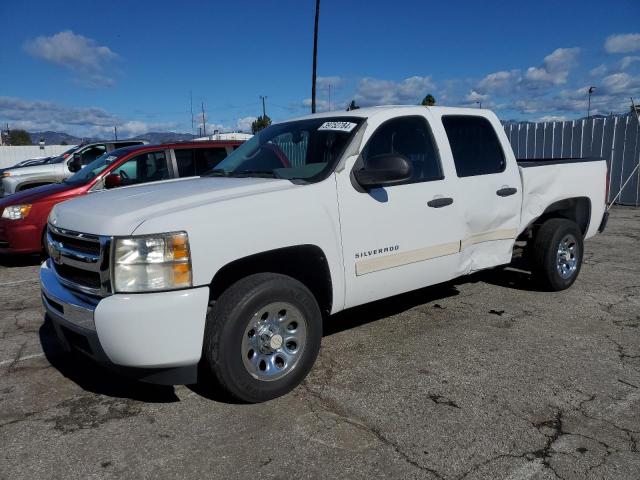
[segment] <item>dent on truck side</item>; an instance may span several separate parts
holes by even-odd
[[[520,169],[524,192],[520,229],[520,233],[524,232],[533,224],[546,217],[557,216],[568,218],[575,221],[581,228],[586,239],[595,235],[606,207],[605,200],[605,187],[606,163],[602,162],[591,162],[550,165]]]

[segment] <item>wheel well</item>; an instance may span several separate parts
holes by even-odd
[[[584,237],[588,229],[591,215],[591,203],[589,198],[585,197],[564,199],[548,206],[540,217],[535,220],[532,226],[535,229],[547,220],[551,218],[565,218],[573,221],[578,225]]]
[[[330,272],[326,257],[321,249],[314,245],[300,245],[272,250],[248,256],[234,261],[221,268],[214,277],[210,286],[210,299],[215,300],[232,284],[249,275],[266,272],[283,274],[292,277],[304,284],[314,295],[322,312],[328,314],[332,307],[332,285]]]

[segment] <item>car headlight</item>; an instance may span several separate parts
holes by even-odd
[[[11,172],[3,172],[0,176],[0,178],[8,177],[11,176]]]
[[[32,205],[30,204],[22,204],[20,205],[13,205],[5,207],[2,213],[2,218],[13,220],[20,220],[25,218],[29,215]]]
[[[177,233],[158,234],[115,239],[114,258],[114,286],[116,292],[141,292],[171,290],[192,287],[192,277],[189,242],[186,231]]]

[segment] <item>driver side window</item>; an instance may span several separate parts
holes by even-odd
[[[390,120],[382,124],[374,133],[363,150],[362,157],[365,167],[368,159],[379,155],[392,154],[401,155],[407,158],[412,166],[412,178],[404,183],[414,183],[437,180],[441,180],[444,178],[440,161],[429,126],[424,118],[419,116],[410,116]]]
[[[121,179],[121,185],[132,185],[163,180],[171,178],[170,176],[164,151],[145,153],[134,157],[114,169],[113,173],[120,175]]]
[[[81,153],[81,163],[83,167],[87,165],[106,152],[106,145],[94,145]]]

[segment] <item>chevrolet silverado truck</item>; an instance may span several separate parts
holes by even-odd
[[[56,205],[50,213],[47,238],[51,258],[40,269],[43,304],[63,345],[143,381],[169,384],[192,383],[204,378],[234,398],[247,402],[262,402],[287,393],[303,380],[315,362],[321,344],[323,317],[345,309],[510,263],[516,242],[527,250],[533,275],[548,292],[569,288],[578,276],[583,258],[583,241],[605,228],[606,161],[566,159],[518,162],[496,115],[489,110],[414,106],[394,106],[317,114],[269,126],[242,145],[206,176],[100,192]]]
[[[0,199],[0,254],[21,254],[46,252],[46,237],[47,219],[52,208],[56,204],[69,199],[111,188],[200,175],[212,169],[242,143],[241,141],[219,141],[215,140],[172,143],[157,145],[139,145],[120,148],[104,154],[70,177],[61,182],[29,189]]]
[[[69,177],[90,163],[98,157],[119,148],[129,146],[145,144],[149,142],[138,140],[94,142],[77,146],[61,155],[41,164],[12,169],[7,169],[0,173],[0,195],[8,196],[28,189],[59,182]]]

